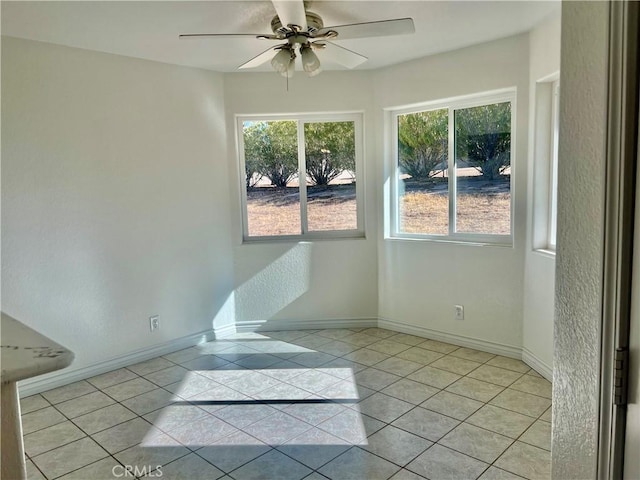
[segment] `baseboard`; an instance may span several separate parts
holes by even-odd
[[[353,318],[351,319],[325,319],[303,320],[271,320],[241,321],[236,323],[235,327],[238,333],[244,332],[267,331],[297,330],[314,329],[347,328],[365,328],[378,326],[378,320],[374,318]]]
[[[236,333],[237,333],[237,331],[235,323],[233,324],[226,325],[222,327],[214,327],[213,331],[215,339],[219,339],[222,338],[227,337]]]
[[[383,318],[379,318],[378,327],[444,342],[488,352],[518,359],[522,359],[522,349],[519,347],[499,343],[477,338],[453,334],[427,328],[396,321]]]
[[[20,397],[28,396],[124,367],[218,338],[223,338],[236,333],[262,331],[343,328],[359,328],[378,327],[480,350],[522,360],[548,380],[552,381],[552,368],[527,349],[471,337],[453,334],[382,318],[354,318],[348,319],[280,320],[244,321],[172,340],[159,345],[152,346],[77,369],[70,368],[19,382]]]
[[[73,366],[59,371],[18,382],[20,396],[25,397],[98,375],[159,356],[174,352],[203,342],[210,341],[216,338],[216,334],[212,329],[186,336],[160,344],[138,350],[134,352],[119,356],[81,368],[73,369]]]
[[[545,362],[540,359],[528,349],[523,347],[522,352],[522,361],[524,362],[549,381],[552,381],[553,371],[552,367]]]

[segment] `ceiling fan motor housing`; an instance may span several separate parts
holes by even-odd
[[[307,33],[312,34],[316,32],[324,27],[323,21],[319,15],[315,13],[307,11],[306,14],[307,28],[305,32],[299,32],[302,33]],[[271,24],[271,28],[274,34],[279,35],[284,35],[292,33],[292,29],[287,26],[282,24],[282,23],[277,15],[272,18]]]

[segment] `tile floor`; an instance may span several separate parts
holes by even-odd
[[[23,399],[22,406],[25,447],[29,479],[99,479],[132,478],[252,480],[317,479],[355,480],[390,479],[399,480],[549,478],[550,469],[551,384],[518,360],[382,329],[372,328],[269,332],[245,334],[206,343]]]

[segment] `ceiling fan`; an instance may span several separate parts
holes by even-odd
[[[320,60],[313,50],[322,50],[323,60],[330,60],[351,69],[366,61],[367,57],[335,44],[327,40],[335,40],[409,34],[415,32],[412,18],[402,18],[325,27],[322,19],[318,14],[305,10],[303,0],[271,0],[277,13],[271,21],[271,29],[273,33],[265,34],[239,33],[191,33],[178,35],[181,39],[194,38],[251,37],[263,40],[283,42],[271,47],[238,67],[238,69],[246,69],[258,67],[270,60],[272,67],[284,77],[292,77],[295,71],[295,60],[299,53],[303,69],[309,76],[314,76],[321,72]]]

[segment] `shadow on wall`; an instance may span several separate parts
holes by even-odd
[[[276,246],[272,248],[287,249],[274,260],[263,266],[258,272],[247,278],[243,278],[243,272],[237,272],[237,286],[234,293],[235,301],[235,318],[239,321],[251,321],[268,320],[308,291],[310,286],[311,276],[311,263],[313,248],[313,243],[301,242],[293,246]],[[260,263],[265,261],[265,257],[263,248],[253,249],[249,247],[243,251],[243,263],[247,264],[246,256],[256,255],[248,264],[252,265],[252,273]]]

